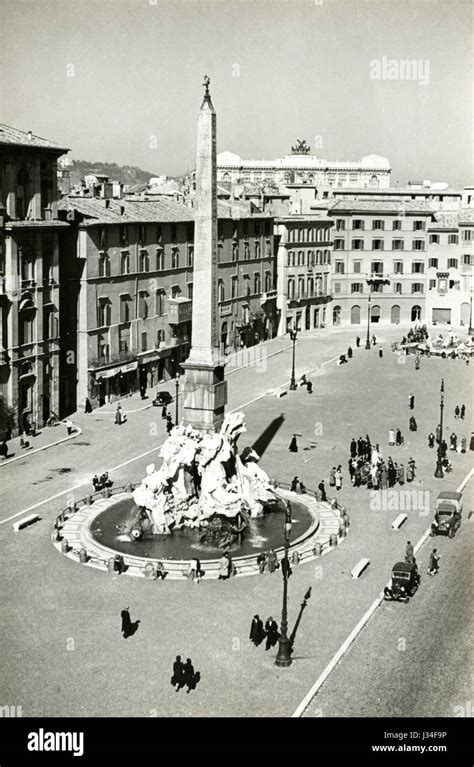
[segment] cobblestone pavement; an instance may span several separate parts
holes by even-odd
[[[280,619],[282,577],[278,574],[205,583],[153,582],[109,576],[75,564],[58,554],[51,545],[49,523],[70,494],[84,494],[93,473],[108,467],[116,484],[140,479],[152,453],[166,435],[156,408],[135,413],[123,427],[114,426],[110,413],[77,414],[83,433],[79,439],[33,456],[36,462],[18,461],[2,473],[1,503],[2,575],[5,590],[1,610],[4,669],[0,700],[23,707],[23,715],[238,716],[290,715],[385,584],[395,559],[402,558],[407,538],[417,541],[429,525],[428,509],[440,488],[456,489],[470,468],[472,454],[451,455],[454,469],[443,481],[433,480],[435,457],[425,438],[438,422],[440,377],[444,376],[446,389],[445,434],[458,429],[470,439],[470,421],[454,422],[454,408],[467,388],[470,369],[461,361],[422,359],[421,371],[415,371],[412,357],[403,364],[389,351],[390,341],[401,336],[402,329],[380,328],[385,354],[381,360],[375,350],[358,349],[349,365],[322,364],[343,352],[354,339],[347,331],[298,337],[297,374],[314,369],[312,396],[302,389],[279,398],[264,393],[290,379],[291,349],[229,375],[229,408],[244,406],[248,431],[239,445],[256,444],[261,448],[263,469],[286,481],[296,474],[311,488],[341,462],[345,479],[339,496],[351,515],[350,533],[344,544],[318,561],[296,567],[289,583],[290,629],[295,622],[303,595],[310,584],[314,588],[296,637],[293,665],[288,670],[274,667],[275,650],[253,647],[247,638],[252,614]],[[366,489],[353,489],[346,476],[349,438],[368,432],[385,454],[405,463],[412,454],[419,468],[411,489],[416,507],[408,511],[408,520],[399,532],[390,529],[397,511],[377,507]],[[169,682],[173,657],[178,653],[192,658],[203,679],[191,694],[175,693]],[[51,497],[49,502],[37,508],[43,521],[14,535],[10,517]],[[431,592],[421,590],[409,608],[415,626],[423,620],[424,631],[436,631],[437,613],[415,609]],[[120,634],[120,610],[129,604],[132,620],[141,620],[137,633],[125,641]],[[408,393],[415,393],[418,433],[408,432]],[[402,448],[387,448],[389,427],[403,430],[407,441]],[[452,604],[453,620],[459,617],[460,644],[467,642],[461,600]],[[363,555],[372,562],[360,580],[351,579],[350,570]],[[455,563],[459,542],[446,541],[443,559]],[[399,654],[387,658],[387,675],[398,673]],[[287,452],[292,433],[300,434],[298,454]],[[435,689],[432,711],[443,715],[445,706]],[[384,610],[389,629],[392,633],[391,612]],[[364,646],[364,631],[353,649]],[[421,562],[427,558],[427,545],[420,551]],[[473,414],[467,401],[467,420]],[[286,345],[286,338],[271,343]]]

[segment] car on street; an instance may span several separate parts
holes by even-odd
[[[461,524],[463,505],[463,498],[461,492],[451,491],[444,491],[439,494],[437,499],[434,519],[431,526],[431,537],[442,534],[447,536],[453,538]]]
[[[409,598],[413,596],[417,589],[421,581],[416,562],[397,562],[392,568],[391,581],[391,585],[384,588],[384,599],[388,601],[401,601],[408,602]]]

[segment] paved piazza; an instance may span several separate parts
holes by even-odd
[[[72,418],[83,431],[76,439],[1,467],[1,574],[4,587],[0,619],[4,667],[16,670],[2,679],[1,700],[22,707],[23,716],[259,716],[292,715],[388,581],[392,563],[403,558],[407,539],[416,544],[430,525],[425,500],[431,507],[440,489],[457,489],[471,469],[472,406],[467,400],[466,421],[454,421],[454,409],[468,390],[471,367],[460,361],[423,358],[418,372],[411,356],[402,363],[389,347],[405,332],[402,327],[378,329],[384,357],[360,347],[348,365],[338,366],[334,359],[355,342],[354,333],[342,330],[300,334],[296,348],[297,376],[305,372],[314,383],[311,396],[303,388],[280,397],[265,393],[288,383],[291,371],[291,348],[287,338],[268,342],[228,368],[229,408],[243,408],[248,429],[238,446],[267,443],[260,463],[270,475],[288,483],[297,474],[309,489],[328,479],[331,467],[342,463],[344,484],[336,497],[350,512],[350,532],[341,544],[321,557],[295,566],[289,582],[289,629],[293,629],[304,594],[311,585],[312,593],[296,634],[292,667],[281,670],[274,665],[276,649],[255,648],[248,638],[252,615],[281,619],[282,585],[281,572],[225,581],[207,580],[198,585],[185,580],[153,581],[110,574],[82,566],[61,555],[51,544],[51,522],[67,502],[89,493],[92,474],[108,469],[116,486],[139,479],[166,434],[158,410],[133,399],[122,402],[129,421],[121,427],[115,426],[110,408]],[[465,490],[464,521],[456,538],[435,540],[441,554],[440,573],[434,580],[425,576],[432,538],[416,553],[423,581],[411,603],[382,603],[305,710],[304,716],[374,716],[455,715],[455,708],[469,700],[469,572],[472,560],[471,484]],[[419,507],[408,511],[408,519],[398,532],[390,527],[397,510],[375,508],[370,490],[351,488],[347,468],[350,438],[368,433],[384,454],[406,464],[411,455],[417,463],[416,480],[402,490],[417,491]],[[439,386],[443,376],[446,390],[445,433],[468,437],[467,454],[449,453],[454,470],[442,480],[434,480],[435,452],[427,447],[427,437],[439,420]],[[191,658],[202,679],[191,695],[176,694],[170,683],[172,661],[177,653]],[[120,612],[129,605],[132,621],[141,620],[137,632],[125,641],[120,632]],[[19,532],[13,532],[13,522],[33,508],[41,521]],[[405,446],[388,448],[388,429],[399,427],[405,436]],[[414,393],[418,432],[408,431],[408,395]],[[350,571],[363,556],[371,563],[360,579],[352,579]],[[298,433],[299,453],[288,452],[292,434]],[[441,649],[437,638],[447,635]]]

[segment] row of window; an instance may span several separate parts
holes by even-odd
[[[350,290],[351,294],[362,294],[364,291],[364,283],[354,282],[350,286]],[[424,293],[424,283],[411,283],[410,290],[411,293]],[[397,282],[390,286],[388,292],[402,295],[402,283]],[[383,284],[372,284],[370,287],[370,293],[383,293]],[[333,292],[335,294],[340,294],[342,291],[342,282],[334,282],[332,286]],[[404,288],[408,287],[406,284]]]
[[[315,278],[310,277],[308,278],[301,276],[296,279],[293,277],[288,278],[287,287],[287,293],[288,299],[302,298],[309,297],[327,295],[327,277],[319,276]]]
[[[166,290],[159,288],[152,296],[148,290],[141,290],[138,294],[137,319],[146,319],[152,316],[159,316],[165,313]],[[109,297],[99,297],[97,307],[97,327],[105,327],[112,324],[112,303]],[[133,308],[133,300],[130,294],[121,294],[120,299],[120,323],[130,322],[135,318]],[[248,274],[243,276],[243,295],[261,294],[262,282],[260,273],[255,273],[252,280]],[[224,281],[218,280],[218,302],[226,301],[226,291]],[[231,298],[238,298],[238,278],[235,274],[231,279]],[[264,276],[264,291],[269,292],[273,287],[272,275],[267,271]],[[178,284],[171,287],[170,297],[173,299],[181,296],[181,289]],[[193,283],[189,282],[187,286],[187,297],[192,300],[193,294]]]
[[[161,243],[163,239],[163,228],[162,224],[152,224],[138,223],[137,241],[140,246],[145,246],[146,244]],[[242,222],[242,235],[245,239],[251,234],[257,238],[263,234],[269,238],[272,234],[272,220],[267,220],[263,221],[255,220],[251,222],[244,220]],[[128,224],[123,224],[119,226],[118,240],[121,247],[128,247],[130,244],[130,230]],[[99,239],[101,250],[108,247],[110,236],[111,227],[103,226],[99,230]],[[194,239],[194,223],[189,221],[186,225],[186,240],[191,243]],[[173,243],[177,243],[177,228],[176,224],[169,224],[169,241]],[[224,239],[224,228],[222,223],[218,221],[218,240]],[[238,221],[234,221],[234,229],[233,234],[234,238],[238,237],[239,231],[239,225]]]
[[[352,219],[352,230],[365,230],[365,224],[371,222],[366,222],[362,219]],[[426,222],[423,220],[413,220],[413,231],[426,231]],[[385,230],[385,220],[381,219],[374,219],[372,222],[372,230]],[[394,219],[392,222],[392,231],[398,230],[402,229],[402,219]],[[346,228],[344,219],[336,219],[336,231],[342,231]]]
[[[302,266],[307,265],[308,267],[318,265],[330,264],[331,261],[330,256],[330,250],[326,249],[327,250],[288,251],[287,256],[287,266]]]
[[[329,227],[316,227],[296,226],[288,229],[288,242],[296,243],[301,242],[322,242],[330,239],[330,231]]]
[[[371,250],[385,250],[385,241],[382,239],[373,239],[371,243]],[[363,239],[353,239],[351,243],[351,250],[365,250],[365,243]],[[425,241],[414,239],[412,242],[412,250],[425,251]],[[394,239],[391,243],[391,250],[404,250],[404,240],[400,239]],[[334,250],[345,250],[345,243],[344,239],[335,239],[334,244]]]
[[[384,274],[384,262],[371,262],[371,267],[370,272],[373,274]],[[419,261],[414,261],[411,265],[411,273],[424,273],[425,269],[425,262]],[[403,274],[405,265],[403,261],[393,261],[393,273],[398,274]],[[334,263],[334,272],[337,274],[345,274],[345,262],[336,260]],[[448,258],[446,261],[446,269],[459,269],[459,259],[455,258]],[[362,269],[362,261],[352,261],[352,273],[361,273]],[[428,268],[439,268],[439,259],[431,257],[428,261]],[[463,265],[471,265],[472,257],[469,253],[463,256]]]

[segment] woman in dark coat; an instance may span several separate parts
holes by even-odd
[[[251,625],[249,637],[255,646],[259,646],[265,637],[265,632],[263,622],[260,618],[258,614],[256,614],[253,619]]]
[[[410,418],[409,425],[410,431],[416,432],[417,430],[417,424],[416,420],[414,416],[411,416]]]
[[[293,435],[289,447],[289,451],[292,452],[298,452],[298,446],[297,442],[296,435]]]
[[[355,439],[356,438],[352,438],[350,445],[350,453],[352,458],[355,458],[357,454],[357,443]]]
[[[171,679],[171,683],[175,688],[177,692],[182,684],[183,672],[184,664],[182,663],[181,656],[178,655],[173,665],[173,673]]]
[[[330,472],[329,482],[329,486],[331,487],[335,487],[336,483],[336,467],[333,466]]]

